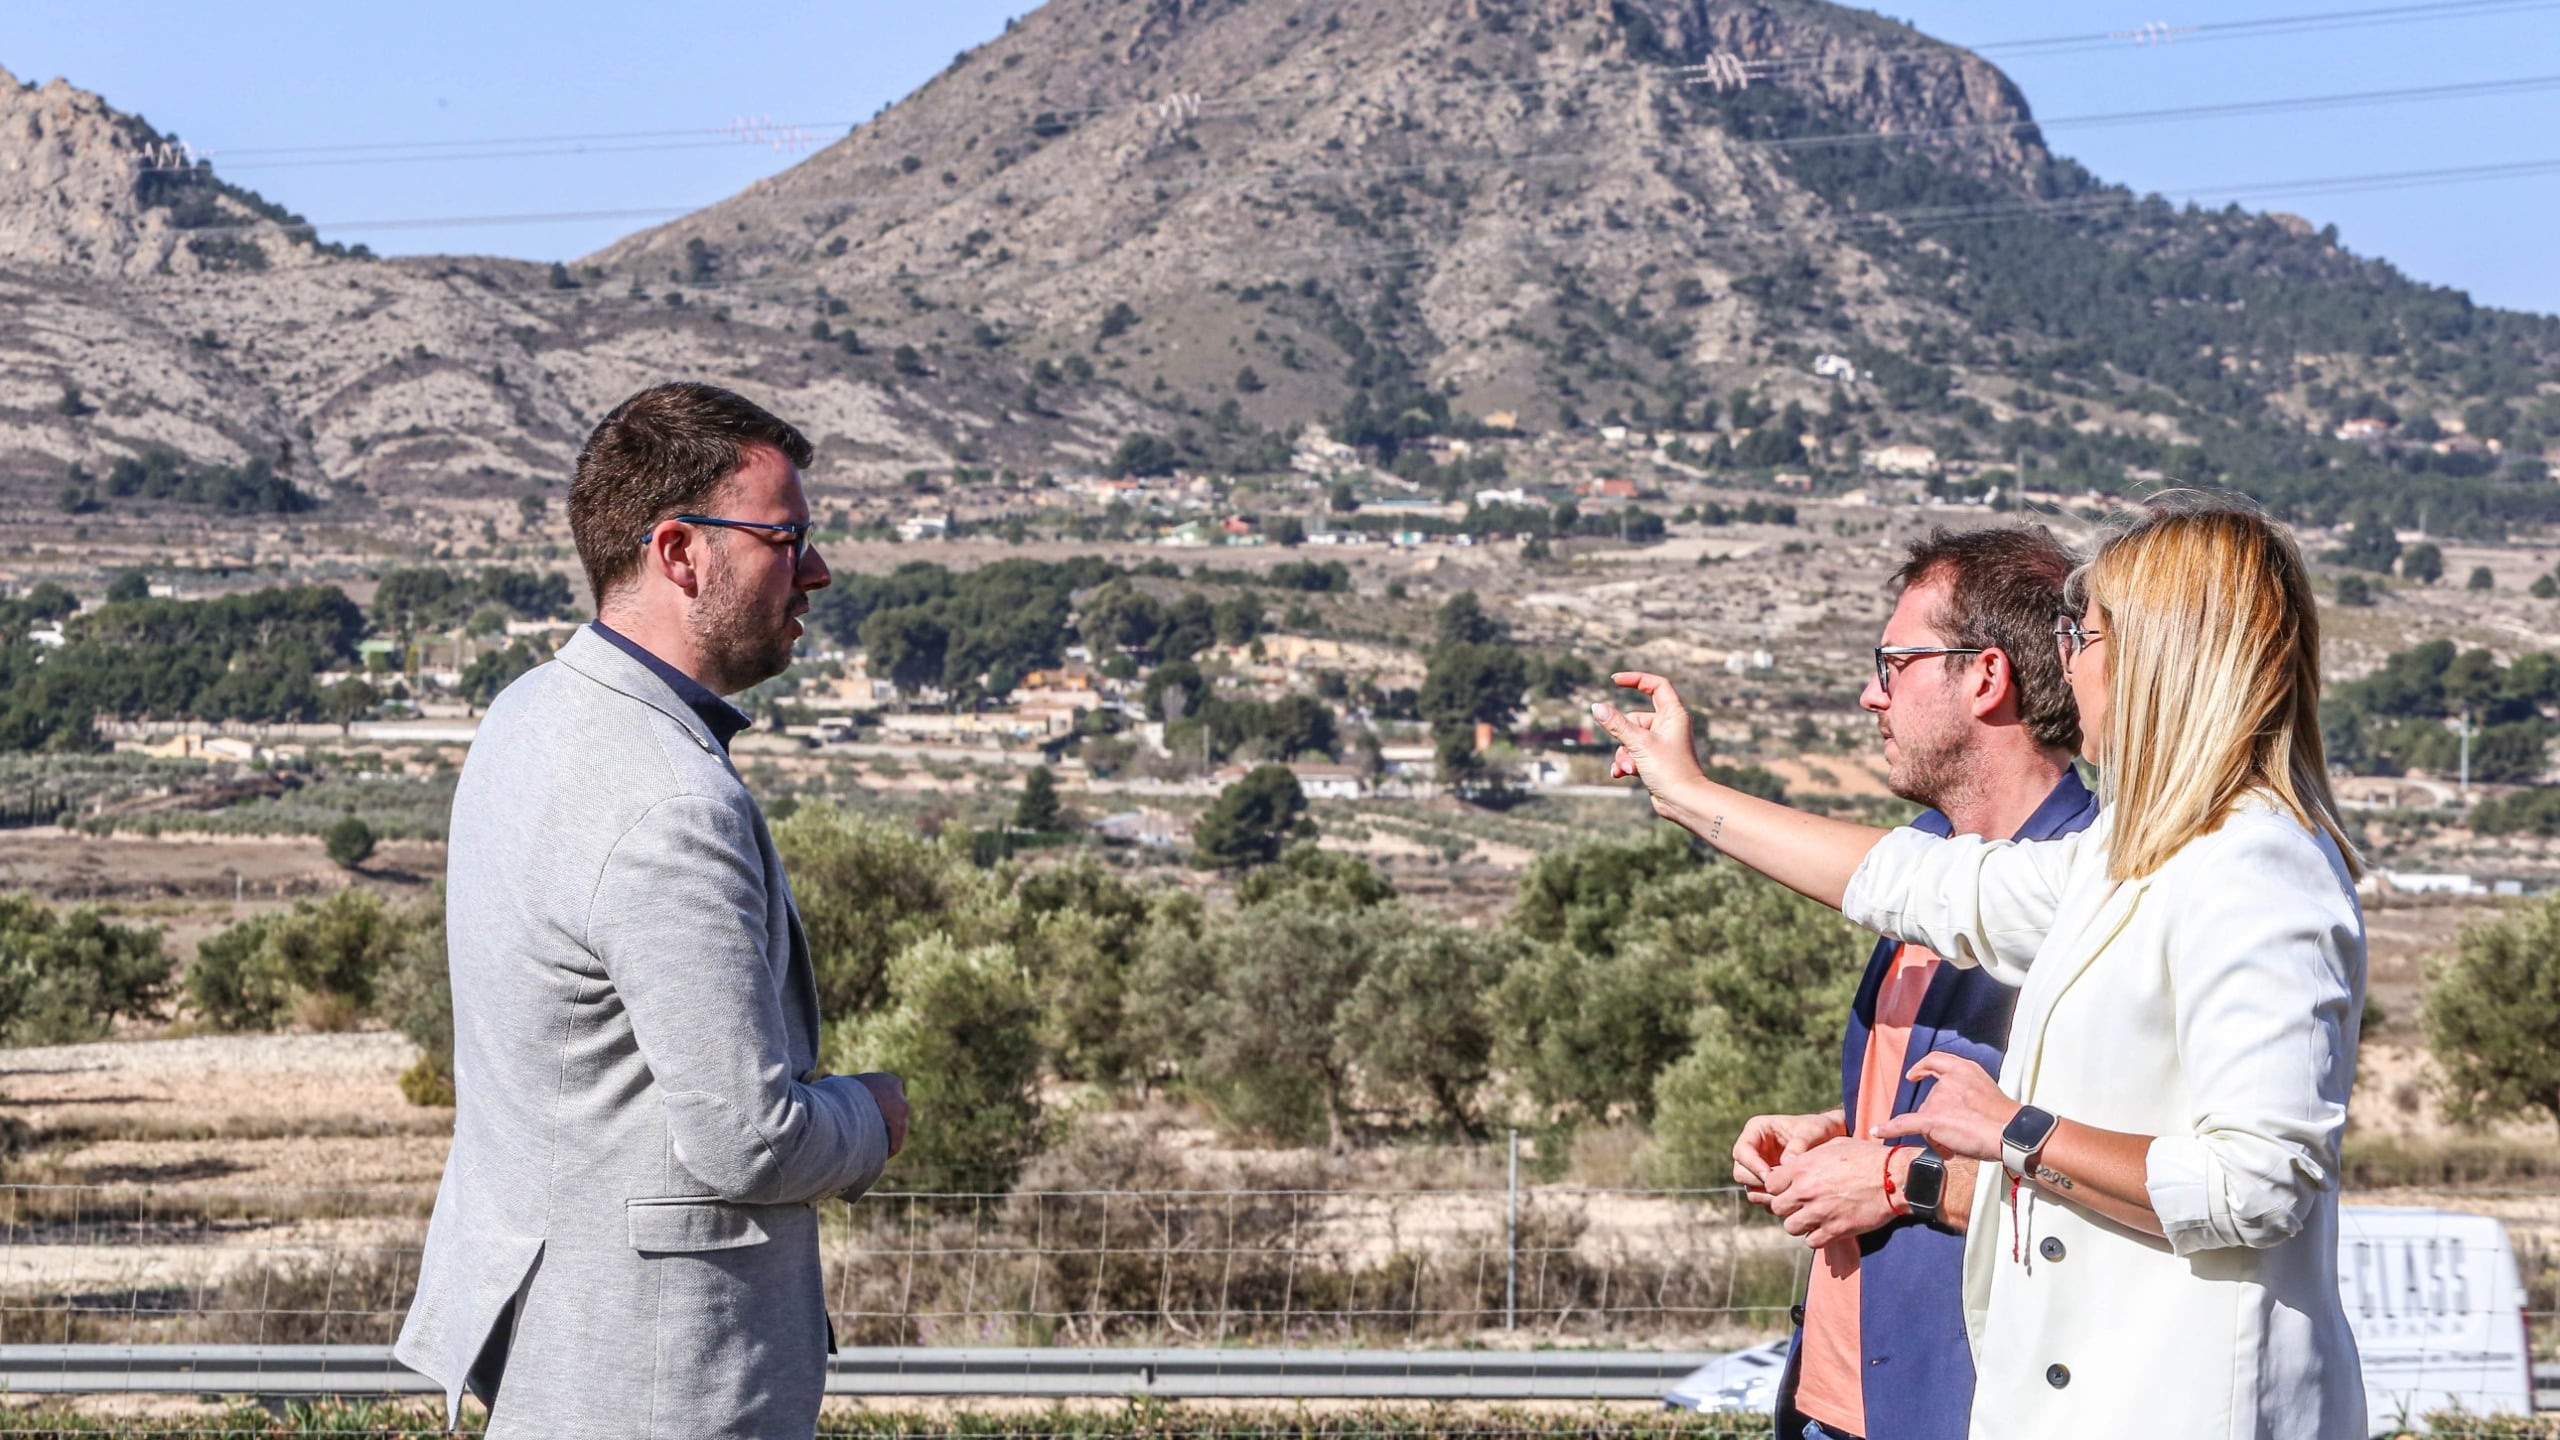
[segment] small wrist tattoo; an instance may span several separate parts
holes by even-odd
[[[2073,1191],[2077,1188],[2071,1179],[2048,1166],[2039,1165],[2035,1172],[2035,1178],[2041,1183],[2050,1188],[2061,1191]]]
[[[1706,843],[1712,846],[1718,844],[1725,817],[1720,814],[1714,817],[1704,838]]]

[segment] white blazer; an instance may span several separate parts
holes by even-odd
[[[2338,1164],[2366,982],[2365,928],[2338,847],[2264,798],[2251,797],[2216,832],[2193,841],[2149,878],[2117,884],[2105,874],[2113,808],[2077,836],[2019,843],[1895,831],[1874,849],[1848,886],[1842,909],[1851,919],[2022,987],[1999,1083],[2007,1094],[2072,1121],[2156,1138],[2147,1153],[2147,1190],[2168,1238],[2147,1236],[2028,1186],[2012,1196],[2001,1166],[1983,1166],[1966,1247],[1965,1305],[1978,1370],[1972,1433],[1979,1440],[2104,1436],[2305,1440],[2361,1440],[2367,1433],[2358,1355],[2338,1296]]]

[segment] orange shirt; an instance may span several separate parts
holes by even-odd
[[[1864,1409],[1858,1239],[1853,1238],[1826,1245],[1813,1268],[1804,1307],[1796,1408],[1829,1429],[1860,1437],[1869,1434]],[[1924,946],[1900,945],[1878,994],[1859,1087],[1857,1113],[1849,1118],[1849,1135],[1864,1137],[1890,1116],[1906,1065],[1910,1031],[1940,958]],[[1884,1176],[1880,1165],[1874,1181],[1881,1190]]]

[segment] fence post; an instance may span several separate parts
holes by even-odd
[[[1504,1314],[1506,1331],[1516,1330],[1516,1306],[1519,1259],[1519,1135],[1516,1127],[1509,1130],[1507,1257]]]

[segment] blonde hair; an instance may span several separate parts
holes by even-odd
[[[2074,601],[2097,603],[2110,699],[2103,729],[2101,799],[2116,806],[2110,861],[2111,877],[2122,881],[2151,875],[2190,842],[2219,828],[2244,796],[2261,791],[2336,842],[2351,876],[2361,872],[2361,861],[2345,835],[2329,780],[2319,716],[2319,622],[2310,581],[2297,545],[2287,531],[2255,509],[2228,499],[2185,495],[2154,502],[2140,520],[2106,540],[2070,586]]]

